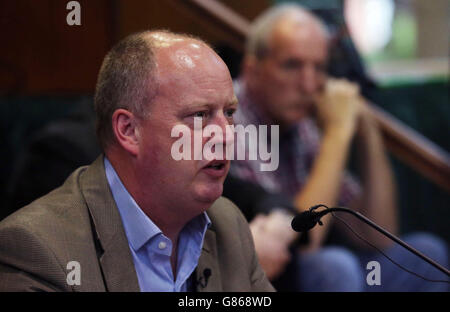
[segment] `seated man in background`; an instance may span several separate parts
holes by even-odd
[[[247,43],[241,76],[235,83],[235,90],[240,106],[235,118],[235,124],[250,125],[280,125],[280,156],[278,169],[274,171],[259,171],[259,161],[234,161],[230,172],[233,176],[257,184],[268,192],[284,195],[290,199],[294,208],[290,213],[301,212],[316,204],[332,206],[339,204],[359,211],[392,233],[398,233],[394,180],[379,131],[359,93],[358,86],[345,80],[330,79],[326,73],[328,53],[328,33],[321,21],[309,12],[296,5],[284,5],[267,10],[252,24]],[[295,273],[287,269],[284,275],[295,276],[295,284],[289,286],[289,290],[320,291],[360,291],[364,290],[395,291],[446,290],[447,284],[427,282],[400,269],[379,254],[372,254],[363,250],[364,244],[343,228],[338,229],[352,239],[360,251],[356,254],[342,247],[323,247],[333,221],[330,215],[323,218],[324,226],[316,226],[309,234],[309,244],[291,259],[286,254],[292,239],[287,217],[283,226],[272,226],[284,223],[278,212],[262,216],[257,216],[252,226],[256,249],[262,265],[271,280],[276,280],[290,260]],[[361,222],[341,215],[353,228],[370,242],[381,248],[396,261],[408,268],[430,279],[447,279],[443,274]],[[445,266],[448,262],[446,245],[439,239],[427,234],[415,234],[405,237],[406,241]],[[362,183],[358,183],[345,169],[349,148],[354,137],[359,153]],[[381,285],[369,287],[366,282],[366,263],[374,259],[381,264]],[[247,194],[227,191],[227,184],[224,195],[237,202]],[[267,243],[270,236],[276,237],[274,245]]]
[[[92,165],[77,169],[62,186],[9,216],[0,223],[0,291],[183,291],[194,290],[217,291],[273,291],[272,287],[258,263],[250,231],[244,217],[232,203],[221,197],[223,185],[230,164],[228,160],[188,160],[176,161],[171,154],[172,144],[178,139],[171,136],[173,126],[184,125],[193,133],[194,117],[203,117],[203,122],[223,128],[232,123],[236,104],[231,78],[227,67],[214,51],[201,40],[164,31],[152,31],[129,36],[116,45],[106,56],[99,74],[95,98],[98,137],[103,153]],[[225,146],[230,144],[229,137],[213,143]],[[205,145],[214,138],[204,138],[201,143]]]

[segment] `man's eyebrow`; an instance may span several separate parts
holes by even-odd
[[[227,105],[228,106],[233,106],[233,105],[237,106],[239,101],[238,100],[235,96]]]
[[[209,108],[214,107],[217,105],[210,103],[195,102],[189,105],[189,109],[196,108],[203,108],[201,107]],[[235,97],[224,106],[234,106],[238,105],[238,99]]]

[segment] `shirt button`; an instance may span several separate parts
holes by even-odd
[[[163,241],[161,241],[162,242],[159,242],[158,247],[160,250],[161,248],[161,250],[166,248],[167,244]]]

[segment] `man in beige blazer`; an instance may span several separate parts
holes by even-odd
[[[233,122],[232,117],[237,105],[227,67],[214,51],[201,40],[164,31],[152,31],[129,36],[113,48],[105,58],[98,78],[95,100],[98,137],[104,153],[91,165],[77,169],[62,186],[13,214],[0,223],[0,291],[138,291],[148,289],[167,291],[164,287],[154,286],[145,271],[172,277],[163,281],[176,291],[274,291],[258,263],[248,225],[239,210],[229,201],[221,197],[223,183],[229,168],[229,160],[176,160],[171,155],[173,143],[178,139],[170,134],[175,125],[184,125],[194,135],[194,117],[200,118],[205,125],[216,125],[223,129]],[[151,251],[142,258],[141,249],[135,249],[131,232],[142,220],[130,225],[126,215],[136,207],[146,221],[151,223],[168,245],[160,241],[158,248],[167,251],[166,258],[159,256],[158,261],[153,263]],[[225,147],[232,138],[202,137],[202,147],[207,143]],[[116,196],[119,187],[132,205],[127,206]],[[194,272],[188,280],[177,280],[189,267]],[[193,220],[203,225],[203,231],[192,231]],[[118,177],[114,183],[110,178],[111,171]],[[190,249],[185,253],[187,241]]]

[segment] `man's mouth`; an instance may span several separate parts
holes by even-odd
[[[202,170],[209,175],[216,177],[221,177],[226,175],[227,173],[227,165],[228,161],[226,160],[213,160],[203,167]]]
[[[215,163],[208,165],[204,168],[210,168],[216,170],[220,170],[225,167],[225,163]]]

